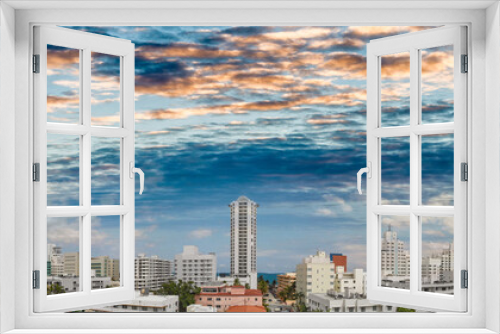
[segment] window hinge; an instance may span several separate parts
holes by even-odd
[[[40,55],[36,54],[34,54],[33,57],[33,73],[40,73]]]
[[[33,286],[32,284],[33,289],[40,289],[40,271],[38,270],[34,270],[33,273]]]
[[[463,289],[467,289],[468,287],[468,271],[466,270],[462,270],[461,273],[461,288]]]
[[[461,163],[461,181],[468,181],[468,164],[466,163]]]
[[[463,54],[462,56],[461,54],[461,73],[468,73],[468,55]]]
[[[35,182],[39,182],[40,180],[40,164],[38,163],[34,163],[33,166],[33,181]]]

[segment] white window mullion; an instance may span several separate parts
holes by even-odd
[[[82,103],[81,115],[82,119],[82,124],[87,131],[82,137],[81,157],[80,161],[82,174],[81,183],[81,189],[83,200],[83,206],[88,209],[87,213],[82,217],[81,253],[80,257],[82,266],[80,269],[80,280],[83,282],[81,290],[85,293],[91,293],[91,244],[92,240],[91,235],[91,216],[90,212],[91,202],[91,134],[90,130],[91,118],[91,51],[88,47],[83,50],[82,65],[82,95],[81,99]]]
[[[419,61],[419,50],[415,48],[410,48],[410,126],[411,130],[409,138],[410,138],[410,207],[412,211],[410,217],[410,290],[412,294],[418,292],[419,282],[419,266],[420,262],[419,257],[420,253],[419,227],[419,217],[413,211],[418,206],[420,199],[420,174],[421,168],[420,145],[420,138],[414,131],[419,123],[420,88],[419,71],[420,70]]]

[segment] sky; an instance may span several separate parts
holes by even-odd
[[[348,269],[366,268],[366,200],[356,189],[356,172],[366,165],[366,44],[369,40],[425,29],[421,27],[174,27],[71,27],[79,30],[131,40],[135,44],[136,104],[136,164],[146,175],[144,195],[136,195],[136,254],[156,255],[172,260],[184,245],[197,245],[203,253],[216,252],[219,272],[229,272],[230,222],[229,204],[243,194],[259,204],[257,220],[257,266],[259,272],[277,273],[293,271],[300,260],[320,250],[348,255]],[[75,123],[79,122],[79,51],[50,46],[48,57],[48,83],[47,118],[48,122]],[[422,123],[453,122],[453,56],[451,47],[422,50]],[[48,134],[48,205],[79,205],[79,137]],[[453,205],[453,135],[422,137],[422,203],[432,205]],[[382,126],[409,125],[409,57],[404,53],[382,57]],[[119,123],[119,57],[92,53],[92,125],[115,126]],[[409,204],[409,138],[382,139],[382,203],[387,204]],[[92,138],[92,205],[119,204],[119,145],[117,140]],[[92,223],[92,255],[118,255],[117,217],[96,217]],[[53,218],[49,223],[49,242],[61,245],[64,251],[73,251],[78,244],[77,225],[65,218]],[[451,240],[453,219],[426,219],[424,231],[426,250],[440,250]],[[388,217],[385,221],[398,230],[400,219]],[[408,240],[408,231],[401,226],[401,239]]]

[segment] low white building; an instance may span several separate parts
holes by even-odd
[[[196,286],[200,286],[207,282],[214,281],[216,280],[216,274],[217,262],[215,253],[201,254],[196,246],[184,246],[182,254],[177,254],[175,257],[175,263],[176,279],[186,282],[193,281]]]
[[[358,312],[362,313],[385,312],[396,312],[396,307],[384,305],[374,304],[369,301],[363,296],[352,296],[348,298],[344,298],[342,294],[328,293],[327,294],[321,293],[310,293],[307,298],[306,304],[310,311],[332,312],[339,313],[351,313]]]
[[[216,313],[217,311],[217,309],[215,307],[211,306],[205,306],[197,304],[192,304],[187,307],[187,312],[190,313]]]
[[[80,278],[76,276],[47,276],[47,285],[61,285],[66,293],[72,292],[76,292],[80,291]],[[91,276],[91,286],[92,290],[108,288],[109,287],[114,287],[119,286],[119,282],[113,282],[110,277],[99,277]]]
[[[93,311],[98,312],[127,313],[152,312],[156,313],[163,312],[169,313],[178,312],[179,308],[179,297],[176,295],[153,295],[147,294],[143,295],[138,291],[136,289],[136,298],[132,300],[116,305],[97,308],[92,309]]]
[[[366,293],[366,273],[364,273],[363,269],[355,269],[351,272],[344,272],[342,267],[337,267],[337,273],[335,279],[335,287],[334,289],[336,293],[341,293],[345,294],[347,290],[348,294],[356,294],[361,295]]]

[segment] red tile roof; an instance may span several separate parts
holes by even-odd
[[[263,306],[255,306],[247,305],[244,305],[240,306],[232,306],[227,309],[226,312],[236,313],[236,312],[240,313],[241,312],[258,312],[262,313],[263,312],[267,312],[265,307]]]

